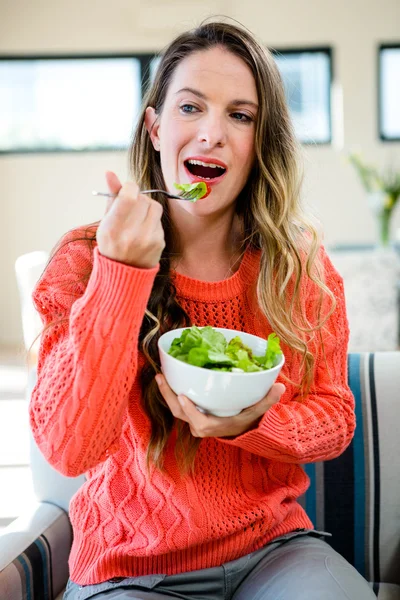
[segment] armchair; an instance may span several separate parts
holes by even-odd
[[[353,353],[348,356],[349,382],[356,399],[357,426],[355,436],[350,446],[338,459],[303,466],[311,480],[310,488],[300,500],[317,528],[334,534],[326,540],[359,570],[373,588],[379,600],[400,600],[400,436],[398,432],[400,420],[400,352]],[[83,482],[85,477],[68,478],[59,474],[47,464],[32,439],[31,463],[37,502],[30,510],[8,526],[0,536],[0,600],[61,600],[68,576],[68,557],[72,541],[72,532],[68,517],[69,500]],[[32,390],[34,373],[28,387]]]

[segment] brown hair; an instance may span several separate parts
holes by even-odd
[[[156,116],[161,114],[169,84],[177,66],[190,54],[221,46],[242,59],[251,70],[257,87],[259,106],[255,138],[256,161],[249,179],[237,200],[236,211],[242,221],[244,234],[243,251],[248,245],[261,250],[261,262],[257,288],[258,304],[274,330],[286,345],[301,356],[302,374],[299,393],[306,396],[313,380],[314,357],[308,346],[314,332],[319,331],[336,306],[334,296],[324,282],[322,266],[318,258],[319,236],[316,228],[303,212],[300,201],[300,192],[303,176],[300,167],[300,147],[296,139],[288,110],[281,78],[271,52],[264,48],[246,29],[221,21],[213,21],[178,36],[164,51],[153,82],[145,95],[143,106],[129,152],[129,161],[132,175],[141,189],[165,188],[159,154],[154,149],[145,125],[145,111],[147,106],[155,107]],[[174,418],[159,391],[154,378],[160,367],[157,342],[161,334],[168,330],[191,325],[190,319],[176,299],[176,292],[171,275],[171,257],[176,241],[167,203],[161,195],[157,199],[164,207],[162,220],[166,244],[160,260],[160,267],[140,330],[139,344],[148,362],[140,374],[143,396],[143,406],[150,420],[152,430],[148,453],[148,463],[162,469],[164,449],[174,425]],[[317,307],[318,322],[310,323],[301,304],[300,283],[304,276],[310,278],[320,291],[319,308],[325,293],[331,298],[331,309],[322,321]],[[200,441],[192,436],[186,423],[178,421],[178,442],[176,448],[184,471],[193,466],[196,452]],[[91,244],[96,238],[96,224],[91,224],[84,238]],[[83,280],[90,278],[87,272]]]

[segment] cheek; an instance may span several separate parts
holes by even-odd
[[[242,139],[241,143],[238,148],[237,156],[242,166],[241,170],[247,172],[250,170],[255,158],[254,138],[252,135],[249,139],[245,140]]]
[[[174,118],[170,118],[167,122],[161,133],[163,140],[165,148],[171,151],[176,151],[183,147],[191,138],[192,134],[191,128],[187,126],[187,124],[182,123],[180,119]]]
[[[170,128],[168,132],[164,132],[163,142],[161,147],[163,156],[162,162],[170,168],[176,168],[180,160],[181,155],[187,143],[187,139],[183,136],[181,131],[179,131],[179,128]]]
[[[176,167],[177,159],[176,161],[177,152],[179,152],[178,145],[177,141],[171,131],[171,135],[167,134],[162,140],[160,149],[161,153],[161,164],[164,175],[165,180],[171,185],[172,178],[176,178]]]

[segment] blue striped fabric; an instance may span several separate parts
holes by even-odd
[[[42,600],[53,600],[52,571],[52,558],[50,546],[46,537],[42,535],[33,542],[25,551],[15,559],[21,565],[24,576],[22,582],[22,586],[24,590],[24,600],[35,600],[39,598]],[[20,573],[22,569],[18,569]]]
[[[41,503],[34,507],[32,512],[20,518],[20,526],[15,528],[14,533],[9,532],[11,548],[18,548],[18,538],[25,539],[35,537],[28,534],[36,534],[36,539],[8,564],[3,563],[0,572],[0,600],[53,600],[64,589],[68,576],[68,556],[70,551],[72,538],[71,527],[67,513],[51,504]],[[14,534],[16,539],[11,540]]]
[[[352,443],[340,457],[331,461],[303,466],[310,479],[310,488],[300,500],[317,529],[333,533],[325,539],[358,570],[371,584],[379,600],[400,600],[400,521],[399,516],[400,490],[398,461],[400,454],[398,429],[400,421],[400,353],[375,354],[363,353],[348,355],[348,372],[349,384],[355,397],[357,426]],[[52,600],[66,582],[68,553],[70,549],[70,526],[66,513],[55,517],[54,522],[22,553],[0,573],[0,599],[15,600]],[[57,555],[57,561],[52,561],[52,553]]]
[[[23,572],[23,576],[21,577],[21,581],[24,592],[24,600],[31,600],[34,596],[34,592],[32,584],[32,571],[30,563],[28,563],[24,554],[22,554],[16,559],[22,567]],[[19,568],[20,574],[21,572]]]
[[[318,529],[329,531],[333,534],[327,541],[368,579],[365,556],[366,541],[365,536],[365,485],[366,481],[365,460],[364,428],[363,423],[362,378],[365,361],[361,360],[361,354],[349,354],[348,359],[348,370],[349,384],[355,397],[357,425],[355,435],[351,444],[341,456],[336,459],[319,464],[323,471],[323,478],[317,482],[316,471],[318,464],[309,464],[304,465],[305,470],[310,479],[310,486],[305,496],[305,508],[310,518]],[[323,502],[324,511],[317,511],[317,501]]]
[[[349,384],[355,397],[355,405],[356,421],[357,425],[353,441],[354,451],[354,500],[355,504],[354,517],[354,565],[361,574],[366,575],[365,562],[365,477],[364,450],[364,433],[362,413],[361,385],[360,378],[360,356],[356,354],[354,355],[349,355],[348,364],[348,376]]]
[[[317,497],[316,468],[314,463],[307,463],[304,467],[307,474],[310,479],[310,486],[305,496],[305,509],[309,517],[314,524],[318,523],[317,522],[317,513],[316,509],[317,501]],[[317,527],[320,527],[319,523]],[[323,530],[322,526],[320,530]]]
[[[328,531],[334,535],[326,540],[358,570],[371,584],[378,597],[387,597],[389,588],[400,595],[400,551],[400,525],[398,517],[399,498],[394,502],[390,493],[392,476],[387,464],[388,458],[396,462],[399,454],[394,447],[397,440],[387,440],[381,435],[390,430],[387,419],[396,419],[392,407],[397,407],[400,399],[396,382],[391,385],[390,378],[395,377],[400,367],[399,356],[390,358],[391,364],[387,368],[383,352],[379,357],[379,367],[377,372],[376,355],[371,353],[353,354],[348,355],[348,381],[355,397],[355,409],[357,425],[352,443],[340,457],[331,461],[303,465],[310,480],[310,487],[301,502],[317,529]],[[397,550],[397,559],[386,552],[388,543]],[[390,500],[385,506],[381,505],[382,489]],[[382,481],[382,460],[386,461],[385,467],[386,479]],[[382,574],[387,577],[388,586],[381,587]],[[375,380],[378,375],[379,386]],[[397,531],[398,537],[393,539]]]
[[[43,570],[43,583],[42,590],[43,600],[52,600],[52,591],[53,587],[52,582],[51,555],[51,549],[45,536],[41,536],[36,542],[37,545],[40,552],[42,562]]]

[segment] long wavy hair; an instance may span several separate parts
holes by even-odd
[[[217,46],[222,47],[243,60],[252,72],[256,84],[259,106],[255,137],[255,163],[247,183],[236,201],[236,212],[243,225],[243,252],[249,245],[261,251],[260,270],[257,285],[257,300],[260,309],[285,345],[300,356],[301,380],[298,384],[298,398],[306,396],[313,381],[314,357],[311,346],[312,340],[320,336],[322,327],[335,308],[334,296],[325,283],[322,264],[318,257],[320,240],[317,228],[303,210],[300,197],[303,174],[300,146],[296,138],[288,109],[281,77],[271,52],[260,44],[245,28],[222,21],[213,21],[181,34],[164,50],[153,81],[148,88],[129,151],[130,173],[141,189],[165,188],[159,153],[154,148],[145,125],[145,111],[147,106],[153,106],[157,116],[161,115],[168,88],[177,66],[192,53],[206,51]],[[155,197],[164,207],[162,219],[166,244],[160,260],[160,266],[140,330],[139,346],[147,360],[140,374],[144,409],[151,423],[151,434],[147,456],[148,464],[162,469],[164,450],[175,424],[175,420],[155,383],[155,375],[161,370],[157,342],[159,338],[167,330],[191,325],[190,319],[177,300],[171,269],[171,260],[177,243],[166,200],[160,195]],[[176,453],[184,472],[193,467],[200,440],[192,436],[188,424],[178,420]],[[305,313],[304,300],[300,296],[301,280],[305,277],[311,279],[319,290],[319,299],[313,323]],[[75,237],[74,241],[85,239],[93,249],[98,222],[87,226],[85,236]],[[330,297],[330,310],[322,316],[321,308],[323,297]],[[82,281],[89,280],[90,272],[82,275]],[[52,258],[60,248],[59,244],[52,252]]]

